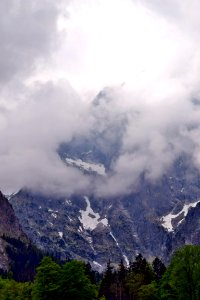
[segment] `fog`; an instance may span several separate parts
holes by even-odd
[[[177,157],[184,153],[190,156],[195,166],[200,168],[200,80],[200,4],[195,0],[187,1],[169,0],[162,3],[156,0],[107,0],[84,1],[76,0],[66,1],[10,0],[0,4],[0,133],[1,140],[0,149],[0,189],[7,195],[24,187],[34,191],[58,195],[93,192],[101,196],[114,196],[130,192],[136,188],[141,174],[145,174],[146,179],[154,183],[169,169]],[[63,164],[57,152],[60,144],[72,141],[74,137],[90,138],[95,131],[96,136],[106,133],[99,146],[105,152],[117,138],[120,145],[107,173],[106,177],[94,179],[78,170]],[[99,104],[94,107],[93,100],[102,89],[104,93]]]

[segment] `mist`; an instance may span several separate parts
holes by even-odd
[[[76,193],[95,193],[99,196],[109,197],[129,193],[136,189],[141,174],[145,174],[146,181],[154,182],[167,172],[177,158],[184,154],[189,155],[195,167],[200,168],[200,42],[200,8],[196,0],[189,1],[169,0],[161,5],[159,1],[133,0],[83,1],[78,0],[64,1],[34,1],[10,0],[0,4],[0,37],[1,41],[0,52],[0,134],[1,138],[0,151],[0,189],[7,195],[22,188],[53,195],[68,195]],[[95,131],[96,136],[104,134],[98,146],[103,152],[110,151],[117,140],[119,146],[105,177],[95,179],[63,163],[58,154],[59,144],[71,142],[75,138],[91,138]],[[94,106],[94,100],[100,91],[104,91],[98,104]]]

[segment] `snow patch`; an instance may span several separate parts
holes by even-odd
[[[57,218],[57,214],[53,213],[51,213],[52,217]]]
[[[84,155],[88,155],[94,151],[90,150],[87,152],[83,152],[80,154]]]
[[[112,237],[115,242],[117,246],[118,248],[119,246],[119,244],[117,240],[114,236],[112,232],[110,232],[111,237]]]
[[[123,254],[123,257],[127,267],[128,265],[129,267],[129,261],[126,255]]]
[[[63,232],[58,232],[58,235],[61,237],[59,238],[63,238]]]
[[[4,191],[2,190],[3,195],[9,200],[17,194],[19,194],[17,193],[21,190],[14,191],[16,192],[10,191]]]
[[[91,243],[92,245],[93,240],[92,242],[92,237],[88,236],[87,235],[86,239],[90,245]]]
[[[121,252],[125,262],[126,266],[129,266],[129,261],[127,257],[122,251],[117,240],[111,231],[110,230],[110,234],[113,239],[115,242],[120,251]]]
[[[168,215],[164,216],[161,218],[162,224],[162,226],[168,230],[168,232],[170,232],[174,231],[172,223],[172,220],[176,218],[183,213],[184,213],[184,215],[183,219],[178,222],[177,226],[179,226],[187,215],[190,208],[192,207],[194,208],[200,201],[199,199],[198,201],[193,203],[187,204],[185,204],[183,208],[178,214],[174,214],[170,213]]]
[[[67,199],[65,201],[66,204],[71,205],[72,204],[71,200]]]
[[[83,230],[81,226],[79,226],[78,231],[79,232],[83,232]]]
[[[95,270],[96,270],[101,273],[104,271],[104,266],[103,266],[97,262],[96,261],[92,261],[94,271]]]
[[[94,172],[100,175],[105,176],[106,174],[105,168],[103,164],[97,164],[88,162],[84,162],[84,161],[80,159],[76,159],[66,158],[65,160],[68,165],[78,167],[82,169],[90,172]]]
[[[95,261],[93,261],[93,265],[94,264],[97,266],[102,268],[102,265]]]
[[[106,218],[102,219],[101,218],[99,214],[100,213],[95,213],[91,207],[90,203],[89,198],[85,196],[84,198],[87,204],[86,210],[80,210],[81,216],[79,219],[82,224],[84,229],[93,230],[97,227],[98,224],[103,224],[104,226],[108,226],[108,221]]]

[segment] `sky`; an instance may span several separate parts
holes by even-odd
[[[200,168],[200,5],[198,0],[83,0],[9,0],[0,2],[0,134],[1,138],[0,149],[0,189],[7,195],[23,187],[46,193],[64,195],[76,193],[85,193],[91,189],[99,195],[113,196],[130,192],[137,186],[139,176],[145,172],[147,180],[155,181],[170,168],[176,158],[183,153],[188,154],[196,167]],[[89,137],[95,128],[98,133],[107,128],[108,135],[105,143],[109,144],[115,137],[115,132],[109,128],[122,129],[120,152],[118,158],[113,161],[111,171],[104,180],[91,181],[91,178],[72,168],[63,164],[56,151],[62,142],[69,142],[76,136]],[[95,110],[92,106],[92,101],[101,90],[105,90],[111,100],[102,102]]]

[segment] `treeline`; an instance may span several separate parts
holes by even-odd
[[[116,271],[113,267],[109,261],[106,270],[100,286],[99,293],[100,296],[105,296],[105,298],[110,300],[121,299],[127,300],[132,299],[143,299],[141,294],[147,294],[147,292],[151,291],[151,294],[155,294],[155,288],[151,284],[160,280],[164,274],[166,270],[165,266],[159,258],[155,258],[151,265],[149,264],[145,258],[140,254],[138,254],[135,259],[135,261],[131,262],[128,268],[125,267],[122,259]]]
[[[36,300],[42,299],[51,300],[87,300],[98,299],[98,287],[97,283],[98,279],[98,274],[92,270],[90,265],[76,260],[73,260],[61,265],[57,263],[50,257],[44,257],[37,268],[34,282],[18,282],[12,279],[6,278],[0,278],[0,300],[27,300],[31,299]]]
[[[121,261],[118,266],[114,268],[110,261],[108,263],[105,272],[101,275],[91,269],[90,264],[86,264],[82,262],[74,260],[61,264],[55,261],[50,257],[44,257],[37,268],[35,277],[33,282],[18,282],[9,278],[0,278],[0,299],[4,300],[8,299],[25,300],[31,299],[36,300],[42,299],[51,300],[98,300],[163,300],[200,300],[200,246],[187,245],[177,250],[174,254],[167,269],[159,258],[155,258],[151,264],[140,254],[136,256],[135,260],[127,267]]]
[[[129,267],[125,268],[122,261],[119,265],[118,270],[114,270],[109,262],[100,286],[99,292],[99,296],[105,297],[101,299],[115,300],[175,300],[200,300],[200,246],[187,245],[177,250],[174,254],[168,267],[166,268],[160,259],[155,258],[151,265],[139,253],[134,262],[131,262]]]

